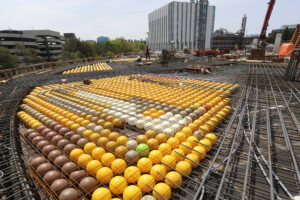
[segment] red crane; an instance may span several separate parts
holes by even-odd
[[[274,7],[275,3],[276,0],[270,0],[267,12],[265,18],[262,29],[260,35],[259,42],[260,40],[263,44],[265,42],[262,42],[266,39],[266,35],[267,29],[269,25],[269,21]]]

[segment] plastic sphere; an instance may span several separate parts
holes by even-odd
[[[200,140],[204,139],[204,133],[201,131],[195,131],[193,134],[193,136],[196,136],[198,140]]]
[[[138,186],[141,190],[143,192],[151,192],[153,187],[154,187],[155,183],[155,179],[153,178],[154,177],[148,174],[145,174],[141,176],[140,177],[138,180]],[[152,187],[147,186],[149,185]]]
[[[101,164],[102,162],[103,166],[108,167],[110,167],[112,162],[115,160],[115,155],[114,155],[111,153],[106,153],[102,156],[101,160]]]
[[[126,146],[127,141],[128,143],[128,138],[125,136],[121,136],[117,138],[117,144],[120,146]]]
[[[188,127],[185,127],[180,131],[186,135],[186,137],[188,137],[192,135],[192,129]]]
[[[146,135],[138,135],[136,139],[136,141],[140,144],[146,144],[146,143],[148,139]]]
[[[154,130],[147,130],[145,134],[146,135],[148,139],[155,138],[156,136],[156,134]]]
[[[167,135],[163,133],[161,133],[157,135],[156,138],[159,142],[161,144],[162,143],[166,143],[167,141]]]
[[[162,158],[163,158],[163,154],[158,150],[152,150],[149,154],[148,158],[152,161],[153,164],[158,164],[160,163]]]
[[[73,149],[70,154],[70,158],[74,161],[77,161],[79,157],[80,156],[84,154],[84,151],[82,149],[76,148],[77,149]]]
[[[164,183],[159,183],[154,186],[153,195],[157,200],[163,200],[167,199],[168,200],[171,198],[171,190],[170,186]],[[163,196],[164,198],[160,197]]]
[[[168,139],[167,142],[171,147],[172,150],[178,148],[179,146],[179,140],[177,138],[173,137],[172,137]]]
[[[143,120],[138,120],[136,123],[136,127],[139,129],[143,129],[144,127],[145,121]]]
[[[204,147],[202,146],[197,146],[193,148],[192,153],[197,155],[198,156],[200,160],[204,159],[206,155],[206,151]]]
[[[92,157],[95,159],[100,161],[102,157],[105,153],[105,150],[101,147],[97,147],[93,149],[92,153]]]
[[[88,154],[84,154],[80,156],[79,155],[78,161],[77,161],[80,166],[84,168],[86,168],[87,164],[91,161],[92,161],[92,157]]]
[[[170,145],[166,143],[163,143],[159,145],[158,150],[161,151],[164,156],[166,155],[170,155],[171,154],[171,150],[172,150]]]
[[[142,192],[140,188],[134,185],[131,185],[129,186],[124,190],[123,195],[123,200],[140,200],[142,197]]]
[[[162,165],[164,165],[168,171],[173,170],[175,168],[176,164],[176,160],[174,156],[170,155],[167,155],[163,157],[161,161]]]
[[[103,130],[105,129],[101,126],[95,126],[93,130],[95,133],[101,133],[102,129]]]
[[[192,146],[193,147],[198,146],[199,145],[198,140],[196,136],[189,136],[186,141],[187,142],[189,142]]]
[[[199,146],[203,146],[201,147],[205,148],[206,152],[209,152],[211,149],[212,144],[211,143],[209,139],[203,139],[199,141]]]
[[[125,170],[127,166],[125,161],[122,159],[118,159],[114,160],[111,164],[111,167],[112,171],[116,174],[122,174]]]
[[[148,156],[149,152],[149,146],[146,144],[139,144],[136,149],[136,150],[139,154],[142,158],[143,157]]]
[[[178,139],[179,141],[179,143],[181,143],[185,141],[186,139],[186,137],[184,133],[180,132],[176,133],[174,137]]]
[[[128,151],[125,155],[125,160],[130,163],[132,164],[136,163],[139,159],[140,157],[138,153],[134,150],[132,150]]]
[[[209,133],[205,135],[205,138],[209,140],[210,140],[210,141],[212,145],[216,144],[217,138],[217,136],[216,135],[212,133]]]
[[[96,178],[101,184],[108,184],[113,177],[113,172],[110,168],[106,167],[103,167],[101,168],[97,171]]]
[[[110,200],[112,197],[110,190],[104,187],[101,187],[97,189],[93,192],[92,196],[92,200]]]
[[[109,184],[109,187],[112,193],[119,195],[123,193],[123,192],[126,188],[127,186],[127,182],[125,178],[121,176],[116,176],[112,178]]]
[[[116,118],[114,119],[113,119],[112,123],[114,126],[115,127],[121,127],[123,123],[121,119],[120,118]]]
[[[173,171],[169,172],[166,176],[165,183],[171,187],[173,189],[178,189],[182,184],[182,178],[180,173]]]
[[[154,138],[152,138],[148,140],[146,144],[149,146],[150,150],[157,150],[159,145],[159,142]]]
[[[136,183],[141,175],[141,174],[140,170],[136,167],[135,166],[131,166],[127,168],[124,173],[124,176],[128,183]]]
[[[125,158],[125,156],[128,151],[127,147],[123,146],[119,146],[115,149],[115,153],[116,157],[123,158]]]
[[[110,140],[106,137],[102,137],[98,139],[97,144],[101,147],[106,148],[106,145],[109,141]]]
[[[152,167],[152,163],[150,159],[148,158],[143,158],[139,159],[139,160],[137,164],[137,166],[142,173],[149,173]]]
[[[194,168],[198,167],[199,161],[200,163],[199,157],[195,154],[191,153],[191,154],[186,155],[186,157],[185,161],[189,163],[190,164],[192,168]]]
[[[192,145],[188,142],[184,142],[180,144],[179,148],[182,149],[185,153],[186,156],[188,154],[191,153]]]
[[[114,152],[118,145],[117,144],[115,141],[110,141],[105,145],[107,146],[105,146],[108,151],[113,152]]]
[[[89,162],[86,167],[87,172],[93,175],[96,175],[98,170],[103,167],[102,166],[102,165],[100,161],[96,160],[93,160]]]
[[[150,172],[151,176],[153,176],[156,181],[160,181],[164,180],[164,176],[166,176],[167,171],[165,167],[162,165],[159,164],[155,165],[152,167]]]
[[[126,146],[130,152],[130,150],[135,150],[138,144],[139,143],[135,140],[130,140],[126,143]]]
[[[108,139],[111,141],[117,141],[117,140],[119,137],[120,136],[119,133],[115,132],[112,132],[108,135]]]
[[[176,161],[177,162],[182,161],[186,158],[185,157],[184,158],[185,154],[183,150],[178,148],[176,149],[175,149],[171,152],[171,156],[172,155],[175,157]]]
[[[153,196],[149,195],[146,195],[142,197],[141,200],[155,200],[157,199]]]
[[[85,153],[90,154],[92,154],[92,151],[98,146],[96,144],[92,142],[87,142],[89,143],[85,144],[84,149]]]
[[[189,176],[191,173],[192,169],[190,164],[188,163],[190,162],[185,161],[181,161],[177,163],[176,166],[176,171],[178,171],[186,175],[187,176]]]

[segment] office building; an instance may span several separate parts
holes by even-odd
[[[110,40],[110,38],[109,37],[101,36],[97,38],[97,43],[106,42]]]
[[[75,33],[64,33],[64,36],[65,40],[71,39],[71,38],[75,39],[76,37]]]
[[[174,1],[152,12],[148,15],[149,29],[149,33],[148,37],[149,41],[149,48],[153,50],[172,49],[182,50],[186,47],[190,49],[202,49],[211,48],[212,41],[214,28],[215,14],[215,6],[210,6],[208,0],[197,0],[196,2],[192,0],[189,2],[176,2]]]
[[[10,49],[11,53],[17,55],[19,59],[20,63],[22,63],[22,58],[15,49],[16,43],[21,43],[27,48],[32,48],[37,50],[38,55],[42,57],[45,61],[57,61],[60,57],[61,52],[62,54],[62,46],[64,42],[64,36],[60,35],[60,33],[55,31],[47,30],[25,30],[21,31],[13,30],[4,30],[0,32],[0,45]]]

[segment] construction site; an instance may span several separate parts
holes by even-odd
[[[266,31],[275,1],[271,0],[256,48],[251,50],[249,57],[235,53],[221,53],[216,56],[203,52],[188,53],[164,50],[160,56],[153,55],[150,60],[135,61],[135,56],[126,56],[106,59],[88,58],[38,64],[14,69],[0,70],[0,200],[85,200],[89,199],[96,200],[122,199],[127,200],[146,200],[251,199],[300,199],[300,47],[300,27],[296,28],[290,42],[281,45],[279,53],[267,56],[265,48]]]

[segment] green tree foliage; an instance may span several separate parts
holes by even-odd
[[[18,59],[16,55],[12,55],[9,50],[10,49],[8,49],[4,47],[0,47],[0,70],[12,68],[14,68],[18,66]]]
[[[290,29],[287,27],[284,31],[282,36],[282,40],[285,41],[290,41],[294,33],[294,30]]]
[[[38,56],[37,51],[35,49],[31,48],[27,48],[22,44],[17,42],[14,48],[17,52],[18,54],[24,58],[24,60],[19,60],[19,62],[23,62],[27,64],[26,65],[37,63],[40,63],[44,61],[42,58],[43,57]]]
[[[266,42],[270,44],[274,44],[275,42],[276,36],[275,32],[274,34],[266,39]]]
[[[94,43],[82,41],[78,40],[80,39],[73,38],[67,40],[64,46],[62,55],[61,55],[63,60],[78,58],[93,57],[97,56],[101,57],[108,56],[113,56],[117,54],[122,54],[120,53],[126,54],[130,52],[140,52],[145,50],[146,46],[144,41],[130,40],[125,40],[124,38],[120,38],[102,43]]]

